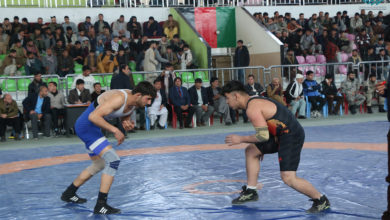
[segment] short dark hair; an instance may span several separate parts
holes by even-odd
[[[237,43],[242,43],[243,45],[243,40],[238,40]]]
[[[85,84],[84,80],[83,79],[79,79],[76,81],[76,85]]]
[[[16,53],[16,50],[15,49],[11,49],[10,52],[11,53]]]
[[[253,74],[249,74],[247,78],[251,78],[249,77],[255,78]]]
[[[91,70],[89,66],[85,65],[82,67],[82,71]]]
[[[52,81],[48,83],[51,84],[52,84],[56,87],[57,87],[57,83],[55,81]]]
[[[93,84],[94,89],[96,85],[101,85],[101,83],[99,82],[97,82]]]
[[[195,81],[195,83],[202,83],[202,79],[200,78],[196,78]]]
[[[121,65],[120,63],[120,70],[121,70],[125,69],[127,65],[122,63]]]
[[[143,81],[139,83],[138,84],[132,91],[132,94],[141,93],[142,96],[149,95],[154,99],[155,98],[157,94],[155,89],[151,83],[147,81]]]
[[[219,79],[217,77],[213,77],[210,79],[210,83],[212,83],[217,80]]]
[[[177,80],[181,80],[180,81],[182,84],[182,80],[181,77],[176,77],[174,80],[175,83]]]
[[[237,92],[246,94],[246,91],[243,84],[240,81],[234,80],[227,83],[227,84],[223,86],[222,90],[222,94],[225,95],[227,93]]]
[[[45,85],[41,85],[39,88],[39,92],[43,90],[45,87],[47,90],[47,86]]]
[[[159,77],[157,78],[153,81],[153,85],[154,84],[158,82],[162,82],[161,78]]]
[[[310,70],[306,72],[306,75],[310,75],[315,73],[314,72]]]

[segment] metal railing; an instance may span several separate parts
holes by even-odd
[[[388,76],[390,69],[390,60],[387,60],[383,61],[364,61],[357,64],[354,69],[353,69],[356,74],[359,75],[360,79],[362,79],[366,80],[370,75],[375,74],[376,78],[379,80],[386,80]]]

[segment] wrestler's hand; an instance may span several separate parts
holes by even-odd
[[[122,125],[125,130],[128,131],[134,129],[134,122],[132,121],[124,120],[126,121],[122,121]]]
[[[241,136],[237,135],[228,135],[225,139],[225,143],[229,145],[229,146],[236,145],[241,143]]]
[[[118,142],[117,145],[118,145],[122,144],[125,138],[124,134],[118,129],[116,129],[113,133]]]

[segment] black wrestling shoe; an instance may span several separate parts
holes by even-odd
[[[248,189],[247,186],[243,186],[242,188],[242,192],[241,192],[239,197],[233,200],[232,203],[233,205],[237,205],[242,204],[248,202],[253,202],[258,200],[258,196],[257,191],[258,190]]]
[[[313,203],[312,207],[308,210],[305,212],[310,213],[317,213],[321,212],[330,208],[330,203],[326,196],[324,195],[319,199],[311,199],[309,200],[314,202]]]
[[[61,197],[61,201],[62,200],[69,203],[73,203],[82,204],[88,201],[84,198],[80,198],[77,194],[68,194],[64,192]]]
[[[120,214],[122,210],[114,208],[108,205],[107,203],[97,202],[95,207],[94,210],[94,214],[105,214],[103,215],[110,214]]]

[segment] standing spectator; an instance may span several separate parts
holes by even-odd
[[[147,49],[145,53],[144,64],[144,71],[147,72],[155,72],[157,69],[158,61],[156,60],[155,53],[154,51],[157,46],[155,41],[151,41],[150,44],[149,49]],[[157,73],[150,73],[145,76],[145,80],[151,82],[152,82],[156,79],[157,75]]]
[[[137,18],[134,16],[132,16],[127,24],[127,29],[130,33],[131,35],[131,39],[136,39],[143,35],[142,32],[141,24],[138,21],[137,23]]]
[[[59,135],[59,129],[58,122],[59,116],[61,116],[65,117],[65,106],[66,102],[65,101],[65,97],[62,93],[58,91],[56,82],[50,82],[48,86],[48,90],[49,90],[48,96],[50,99],[50,105],[53,123],[53,125],[54,131],[56,135]]]
[[[283,93],[282,88],[280,84],[279,78],[273,78],[272,83],[269,84],[267,88],[267,95],[269,98],[279,102],[280,103],[284,105],[286,105],[286,104],[283,99]]]
[[[370,115],[371,114],[373,113],[372,108],[372,101],[373,97],[377,97],[379,108],[379,112],[384,113],[382,112],[386,112],[384,109],[385,98],[381,96],[378,96],[377,92],[376,91],[377,79],[375,74],[371,74],[368,80],[364,82],[363,87],[364,85],[364,94],[366,98],[367,107],[367,111]]]
[[[171,64],[167,64],[166,63],[165,68],[161,74],[160,74],[159,78],[161,79],[162,83],[162,89],[166,92],[166,96],[169,97],[169,93],[170,89],[174,86],[174,80],[176,77],[176,76],[173,71],[175,70]]]
[[[38,138],[38,124],[39,120],[44,120],[44,136],[50,137],[51,118],[50,99],[48,96],[48,88],[45,86],[39,86],[39,93],[30,93],[27,98],[23,100],[23,106],[26,112],[27,112],[27,116],[31,121],[33,133],[33,137],[36,141]]]
[[[74,62],[72,58],[72,57],[69,56],[69,52],[66,50],[65,49],[62,53],[62,56],[59,57],[57,61],[58,61],[58,75],[62,77],[64,77],[68,74],[73,74],[74,72]]]
[[[163,29],[164,29],[164,33],[170,41],[171,40],[172,40],[174,35],[179,34],[179,26],[178,22],[174,20],[172,15],[171,14],[168,16],[168,20],[164,22]]]
[[[34,54],[35,53],[28,52],[27,54],[27,58],[25,66],[25,69],[26,75],[32,75],[36,73],[45,73],[45,69],[40,59],[36,58]]]
[[[338,51],[339,53],[339,48],[336,43],[335,40],[336,39],[329,39],[326,44],[327,45],[324,54],[326,58],[328,64],[329,63],[335,63],[337,62],[337,58],[336,55]],[[332,64],[330,67],[330,72],[334,77],[334,67]]]
[[[154,20],[154,17],[149,17],[148,23],[144,24],[144,31],[143,29],[144,35],[145,35],[149,37],[161,36],[162,35],[161,30],[161,28],[158,22]]]
[[[22,74],[16,70],[23,66],[19,59],[16,58],[16,51],[13,49],[12,48],[9,55],[5,57],[0,68],[0,75],[13,76],[18,75]]]
[[[67,30],[68,27],[72,27],[71,28],[73,32],[73,33],[77,33],[78,31],[77,27],[76,27],[75,23],[71,22],[70,21],[69,17],[68,16],[64,16],[64,23],[62,25],[63,30]]]
[[[173,86],[170,90],[169,94],[169,98],[172,103],[174,107],[174,110],[177,116],[178,120],[180,124],[180,130],[184,127],[188,128],[192,128],[190,125],[194,113],[194,109],[191,105],[189,93],[185,87],[182,87],[182,81],[180,77],[176,77],[174,81],[175,86]],[[188,112],[187,118],[185,123],[183,122],[183,118],[182,113],[184,112]]]
[[[170,63],[168,62],[170,61],[162,57],[158,49],[159,45],[159,42],[156,42],[156,47],[154,49],[155,57],[158,62],[158,64],[156,70],[160,71],[162,66],[166,64],[166,63]]]
[[[221,114],[224,119],[225,125],[229,126],[233,123],[235,123],[235,118],[231,116],[234,115],[234,110],[229,107],[226,101],[226,98],[221,94],[222,90],[219,86],[219,82],[218,78],[214,77],[212,77],[210,81],[210,87],[207,88],[208,96],[209,103],[214,107],[215,111]]]
[[[314,117],[320,117],[322,109],[325,104],[326,100],[322,97],[320,92],[321,88],[321,84],[320,86],[314,79],[314,75],[313,71],[309,71],[307,72],[306,73],[306,78],[304,82],[303,83],[304,95],[308,97],[308,101],[310,102],[312,107],[311,111],[311,116]]]
[[[42,80],[41,75],[42,77],[41,73],[37,72],[35,74],[34,72],[34,77],[33,81],[29,84],[28,89],[28,96],[29,96],[33,94],[38,94],[40,89],[40,87],[44,86],[47,87],[47,84],[44,82]]]
[[[17,104],[15,100],[13,100],[11,95],[9,94],[5,94],[3,98],[0,99],[0,132],[1,142],[5,142],[6,141],[5,134],[6,130],[6,126],[12,126],[15,132],[15,140],[20,140],[20,136],[19,135],[21,131],[20,123],[18,113],[19,112]]]
[[[2,26],[0,26],[0,54],[6,54],[8,46],[9,40],[10,39],[8,34],[5,32]]]
[[[156,98],[152,100],[152,103],[147,112],[150,119],[150,123],[151,129],[154,129],[156,120],[157,120],[159,116],[159,120],[157,124],[157,127],[163,130],[167,122],[168,115],[168,111],[166,107],[167,105],[167,100],[166,93],[162,88],[161,90],[162,82],[160,78],[159,78],[154,81],[154,88],[156,89],[157,93]]]
[[[113,34],[117,36],[122,37],[130,38],[130,33],[127,29],[127,26],[124,20],[124,15],[120,15],[119,19],[115,22],[113,24]]]
[[[88,55],[84,60],[84,66],[88,66],[91,70],[92,73],[97,73],[98,71],[98,60],[96,54],[94,50],[91,50]]]
[[[202,80],[198,77],[195,81],[195,85],[193,86],[189,89],[189,93],[191,101],[191,105],[192,105],[195,111],[196,115],[196,122],[198,126],[205,126],[206,121],[208,121],[211,115],[214,111],[214,107],[209,103],[207,91],[202,85]]]
[[[341,87],[342,91],[345,95],[349,105],[349,110],[350,110],[352,114],[356,114],[356,110],[357,106],[360,106],[365,101],[365,97],[361,94],[359,93],[360,85],[359,80],[355,79],[355,75],[352,71],[348,73],[346,80],[341,83]]]
[[[336,86],[334,82],[331,74],[327,74],[325,77],[325,81],[324,79],[321,83],[322,91],[321,91],[325,96],[328,106],[328,112],[329,114],[338,115],[340,107],[343,101],[343,97],[338,95],[338,91]],[[336,105],[334,107],[334,101],[336,101]]]
[[[250,62],[250,59],[249,52],[246,46],[243,45],[243,41],[242,40],[238,40],[237,43],[237,47],[235,51],[234,62],[234,67],[245,67],[249,66]],[[245,79],[245,71],[244,69],[240,69],[238,70],[237,71],[237,78],[241,83],[246,84],[244,83]]]
[[[163,56],[163,58],[167,59],[168,60],[170,65],[173,66],[174,69],[180,69],[179,61],[176,53],[174,51],[173,53],[172,47],[168,46],[166,52]],[[166,63],[165,66],[167,65]]]
[[[298,119],[306,119],[305,114],[306,107],[306,103],[305,99],[303,95],[303,85],[302,85],[304,78],[302,74],[297,74],[294,82],[292,82],[287,86],[286,91],[286,102],[291,105],[292,108],[291,111],[294,116],[299,109],[298,115]]]
[[[150,43],[148,41],[148,36],[144,35],[145,36],[142,36],[141,40],[138,40],[136,48],[137,48],[137,53],[139,53],[144,50],[146,51],[150,46]]]
[[[101,86],[100,82],[96,82],[95,84],[94,82],[94,91],[91,95],[91,103],[94,102],[96,103],[98,98],[101,94],[105,92],[106,91],[101,89]]]
[[[84,82],[84,87],[90,91],[90,93],[94,91],[94,86],[95,82],[96,82],[94,77],[90,75],[91,71],[89,67],[87,66],[83,66],[82,69],[83,72],[82,75],[77,75],[74,80],[72,85],[72,89],[76,88],[76,82],[80,79],[82,79]]]
[[[168,48],[170,43],[169,40],[168,40],[166,35],[165,34],[161,37],[161,41],[159,43],[159,47],[158,49],[163,57],[164,57],[167,52],[167,48]]]
[[[98,64],[99,72],[102,73],[113,73],[114,69],[114,68],[118,66],[118,64],[117,60],[112,51],[111,48],[106,48],[107,50],[98,56]]]
[[[105,21],[104,21],[103,17],[104,18],[103,14],[99,14],[98,17],[98,21],[96,21],[94,25],[94,29],[97,35],[105,33],[104,32],[104,28],[107,28],[111,33],[111,29],[109,24]]]
[[[68,102],[70,104],[81,104],[85,103],[90,104],[92,99],[91,98],[90,92],[89,90],[84,88],[84,80],[80,79],[79,78],[76,82],[76,88],[69,91]]]

